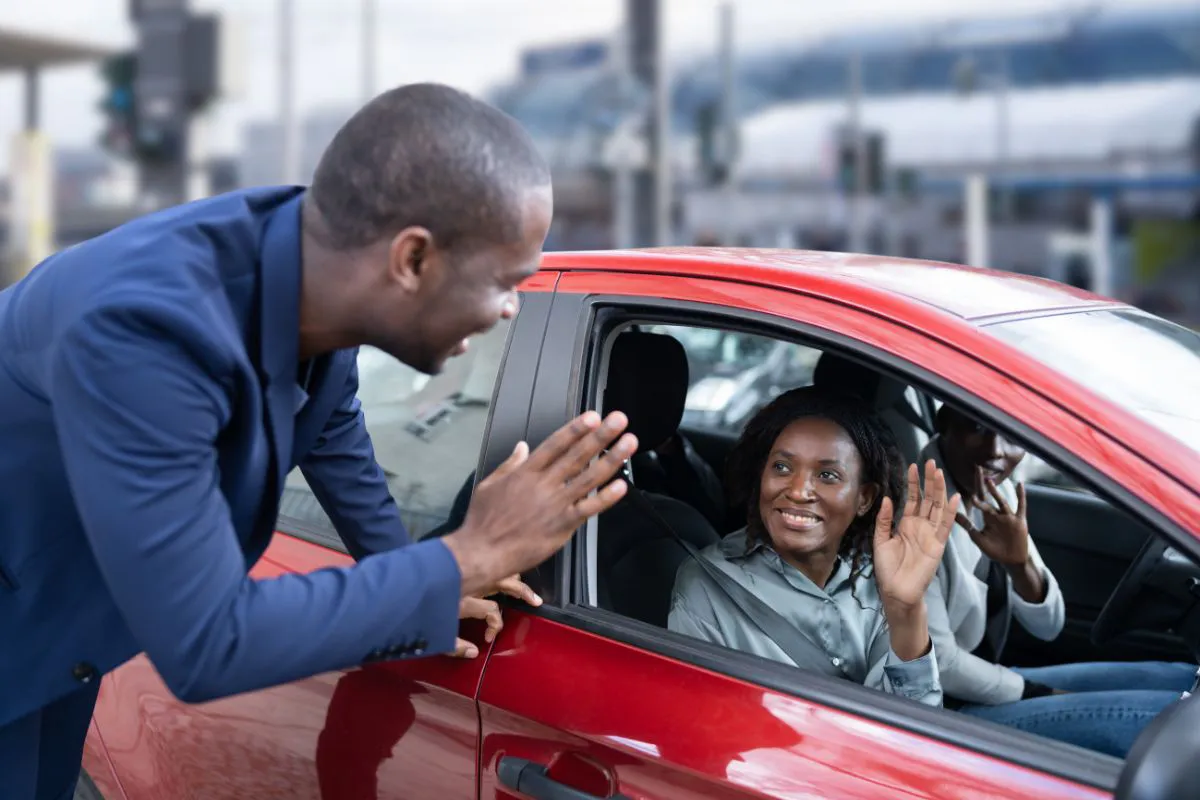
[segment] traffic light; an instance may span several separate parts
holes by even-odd
[[[720,183],[723,176],[723,167],[718,152],[719,103],[714,100],[703,104],[696,110],[695,123],[697,142],[697,161],[702,181],[707,185],[714,185]]]
[[[714,99],[703,104],[696,110],[695,121],[698,166],[702,181],[707,185],[712,186],[720,185],[728,178],[739,153],[740,138],[738,129],[728,130],[725,125],[720,100]]]
[[[114,155],[144,163],[165,162],[179,157],[179,136],[169,125],[149,119],[139,108],[136,86],[138,75],[138,54],[134,51],[128,51],[109,58],[101,64],[101,73],[107,87],[99,106],[107,120],[100,137],[102,146]]]
[[[134,155],[136,123],[137,119],[134,87],[137,70],[137,57],[132,50],[107,58],[101,65],[101,74],[106,84],[105,94],[99,106],[106,118],[106,125],[100,136],[102,147],[117,155],[127,157]]]
[[[920,178],[918,173],[913,167],[897,168],[894,174],[894,178],[897,196],[907,199],[912,199],[916,197],[920,188]]]

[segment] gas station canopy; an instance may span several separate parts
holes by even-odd
[[[0,256],[0,287],[23,274],[52,251],[55,242],[52,198],[51,145],[39,131],[40,91],[40,75],[44,69],[99,61],[115,54],[117,50],[96,43],[0,28],[0,75],[15,71],[21,73],[25,89],[23,128],[14,138],[8,178],[10,199],[7,223],[7,238]]]
[[[90,42],[0,28],[0,72],[69,65],[106,58],[114,53],[116,49]]]

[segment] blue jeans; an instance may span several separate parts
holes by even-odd
[[[1155,716],[1193,686],[1197,669],[1195,665],[1164,662],[1097,662],[1058,665],[1038,668],[1013,668],[1025,678],[1070,693],[1029,699],[993,706],[968,704],[959,709],[964,713],[1022,730],[1118,757],[1124,758],[1140,733]]]

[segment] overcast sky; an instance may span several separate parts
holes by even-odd
[[[378,0],[378,75],[380,87],[419,80],[437,80],[477,93],[514,74],[522,47],[611,33],[620,21],[624,0]],[[1031,12],[1068,6],[1061,0],[735,0],[738,46],[743,49],[783,40],[795,40],[868,24]],[[359,0],[294,0],[297,18],[297,107],[300,113],[321,105],[344,105],[359,100],[361,65]],[[222,102],[213,115],[212,148],[228,152],[236,146],[242,121],[273,117],[278,107],[277,0],[193,0],[193,8],[220,10],[241,31],[243,75],[241,93]],[[87,39],[120,47],[133,41],[125,0],[3,0],[0,4],[0,26]],[[96,108],[103,87],[94,66],[52,69],[43,81],[43,126],[58,145],[76,145],[94,143],[102,122]],[[668,54],[674,58],[714,47],[719,0],[665,0]],[[7,162],[9,140],[20,123],[22,106],[19,81],[12,76],[0,76],[0,170]],[[1116,5],[1136,5],[1140,0],[1111,0]],[[1176,0],[1153,0],[1158,5]]]

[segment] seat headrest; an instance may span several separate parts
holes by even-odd
[[[604,414],[617,410],[624,412],[629,420],[628,431],[637,435],[641,452],[660,446],[676,432],[682,419],[687,394],[689,374],[686,350],[679,341],[668,335],[630,331],[618,334],[611,351],[603,407]]]
[[[863,398],[877,409],[886,409],[896,403],[902,398],[906,388],[905,384],[886,376],[871,368],[831,352],[824,352],[819,359],[813,374],[813,384],[823,388],[834,389],[855,394]]]

